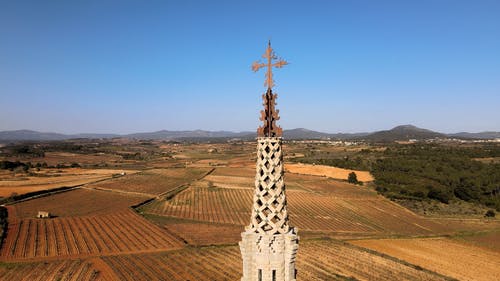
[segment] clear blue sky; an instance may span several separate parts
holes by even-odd
[[[354,132],[378,130],[409,123],[441,132],[500,130],[500,1],[417,0],[413,1],[170,1],[78,1],[54,0],[14,1],[0,0],[0,130],[28,129],[66,133],[92,132],[103,133],[127,133],[162,130],[188,130],[195,129],[240,131],[257,129],[265,73],[251,73],[250,64],[261,56],[270,37],[277,54],[290,62],[288,66],[275,72],[276,89],[281,117],[280,124],[286,129],[301,127],[328,132]]]

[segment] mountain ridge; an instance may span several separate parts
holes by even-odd
[[[178,139],[217,138],[229,138],[252,139],[256,138],[256,133],[248,131],[236,132],[229,131],[187,130],[178,131],[162,130],[151,132],[146,132],[126,134],[102,134],[93,133],[65,134],[50,132],[40,132],[32,130],[13,130],[9,131],[0,131],[0,141],[45,141],[75,139],[83,138],[94,139],[120,138],[174,140]],[[388,130],[383,130],[374,132],[348,133],[327,133],[311,130],[304,128],[299,128],[284,130],[284,138],[289,139],[336,139],[343,140],[350,139],[355,140],[378,141],[390,141],[416,139],[418,140],[436,138],[486,139],[493,139],[500,138],[500,132],[488,131],[476,133],[462,132],[450,134],[441,133],[417,127],[413,125],[401,125]]]
[[[408,140],[415,139],[417,140],[439,138],[446,138],[447,135],[429,130],[417,127],[413,125],[400,125],[388,130],[384,130],[372,133],[364,138],[371,141],[385,141]]]

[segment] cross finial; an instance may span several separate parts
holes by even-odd
[[[271,42],[269,39],[268,44],[268,46],[265,52],[262,56],[262,58],[267,59],[267,63],[262,63],[259,61],[255,61],[252,65],[252,70],[255,72],[259,70],[259,69],[263,67],[267,67],[266,78],[264,85],[265,86],[266,86],[270,89],[274,87],[274,82],[273,78],[272,67],[280,68],[288,64],[289,63],[284,60],[280,58],[279,58],[275,55],[274,51],[271,46]],[[273,63],[273,60],[277,60],[277,61]]]

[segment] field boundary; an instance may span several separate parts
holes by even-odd
[[[90,187],[82,186],[81,188],[89,190],[96,190],[108,192],[113,192],[118,193],[131,195],[135,195],[149,197],[155,197],[155,195],[153,194],[137,192],[130,191],[126,191],[114,189],[98,187]],[[95,183],[90,183],[93,184]]]
[[[172,198],[174,196],[180,192],[180,191],[172,195],[168,194],[171,193],[176,189],[186,186],[186,188],[191,185],[191,183],[202,180],[204,178],[214,172],[216,168],[212,168],[207,172],[199,177],[200,178],[195,179],[190,182],[186,184],[183,184],[172,189],[168,191],[166,191],[157,195],[157,198],[163,197],[166,195],[168,196],[164,197],[168,200]],[[170,198],[168,198],[169,196]]]
[[[163,197],[166,200],[170,200],[178,194],[190,187],[193,182],[199,181],[214,172],[216,168],[213,168],[198,178],[191,181],[191,182],[180,185],[172,189],[159,194],[154,198],[151,198],[135,205],[131,206],[131,208],[135,210],[137,213],[139,208],[144,207],[153,202],[154,200],[159,199]]]

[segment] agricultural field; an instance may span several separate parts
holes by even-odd
[[[165,228],[170,232],[174,234],[187,244],[196,246],[219,245],[237,244],[241,239],[241,234],[243,227],[239,225],[229,224],[224,224],[209,222],[203,222],[155,215],[145,214],[146,218]]]
[[[235,168],[221,167],[217,167],[211,174],[204,178],[204,181],[211,182],[212,185],[220,187],[229,188],[249,189],[253,189],[254,184],[255,180],[255,168]]]
[[[100,163],[111,163],[119,162],[123,158],[117,155],[101,153],[86,154],[78,153],[67,152],[49,151],[50,152],[45,152],[43,157],[36,157],[30,158],[30,162],[35,163],[45,163],[49,166],[64,165],[70,165],[73,163],[78,163],[81,165],[92,165]],[[26,158],[22,157],[9,157],[10,160],[15,161],[22,161]]]
[[[235,246],[217,246],[213,247],[194,248],[155,254],[110,256],[103,259],[116,273],[120,280],[149,280],[158,278],[168,280],[238,280],[241,276],[241,265],[239,248]],[[348,278],[356,278],[356,280],[391,280],[397,275],[399,280],[447,280],[447,278],[435,273],[406,264],[395,259],[387,258],[364,250],[359,248],[336,242],[328,241],[310,241],[302,244],[297,259],[298,280],[348,280]]]
[[[458,241],[464,242],[480,247],[485,248],[489,250],[495,251],[500,253],[500,229],[495,231],[488,231],[476,233],[472,233],[467,235],[461,235],[454,238]]]
[[[353,244],[371,249],[409,262],[414,264],[460,280],[500,280],[500,253],[480,248],[474,246],[449,239],[443,238],[424,238],[420,239],[391,239],[351,241]]]
[[[59,188],[81,179],[84,185],[68,191],[47,194],[7,203],[9,228],[0,250],[0,280],[238,280],[241,275],[241,261],[238,243],[245,226],[249,224],[255,177],[255,143],[170,143],[166,142],[115,140],[101,143],[51,144],[44,157],[20,158],[21,168],[0,171],[0,187],[8,177],[16,178],[17,182],[41,178],[54,179],[63,178],[47,188]],[[499,219],[463,215],[451,217],[416,213],[380,195],[368,169],[341,168],[318,165],[291,163],[311,156],[328,155],[340,163],[357,164],[356,155],[364,155],[366,150],[382,153],[387,149],[365,146],[343,147],[289,142],[285,144],[285,180],[291,224],[299,229],[300,243],[297,262],[299,280],[394,280],[394,276],[401,280],[496,280],[495,262],[499,260]],[[453,267],[445,253],[448,248],[453,255],[461,257],[457,265],[473,264],[482,279],[475,279]],[[47,158],[51,164],[61,166],[36,168],[25,164],[37,158]],[[347,174],[354,170],[363,185],[354,185],[347,182]],[[54,216],[47,219],[35,219],[37,211],[48,211]],[[386,247],[383,241],[394,243],[394,249]],[[79,163],[80,167],[68,167],[71,162]],[[103,177],[86,181],[92,175]],[[360,167],[367,163],[361,158]]]
[[[108,181],[89,185],[90,188],[94,188],[127,192],[155,196],[172,190],[180,186],[185,185],[197,179],[201,178],[211,170],[207,168],[170,168],[166,169],[152,169],[143,171],[135,174],[129,175]]]
[[[0,280],[26,280],[35,281],[58,280],[80,280],[84,281],[101,280],[116,280],[115,276],[105,271],[107,269],[105,264],[101,261],[96,259],[87,259],[85,260],[79,259],[73,260],[63,260],[44,262],[16,263],[14,264],[0,263]]]
[[[200,187],[190,187],[180,193],[170,200],[156,200],[138,209],[143,213],[201,221],[220,223],[225,223],[243,225],[247,223],[250,217],[252,190],[231,189]]]
[[[368,192],[365,198],[359,196],[355,198],[342,198],[338,196],[293,190],[289,190],[287,194],[290,218],[293,224],[302,230],[324,232],[331,232],[339,234],[352,233],[359,233],[375,235],[386,234],[411,234],[418,235],[448,231],[446,225],[422,218],[391,202]],[[193,186],[183,191],[170,200],[156,200],[144,206],[140,210],[145,213],[163,216],[218,223],[242,225],[248,225],[252,203],[253,190],[247,189]],[[343,182],[340,193],[347,194],[346,187]],[[350,189],[357,190],[361,188],[351,185]]]
[[[131,206],[142,202],[150,197],[141,195],[121,193],[105,191],[93,189],[80,188],[75,190],[67,191],[14,204],[9,206],[10,211],[8,215],[12,218],[24,219],[27,218],[33,218],[37,215],[38,211],[48,211],[52,216],[57,217],[86,216],[91,215],[95,216],[109,213],[126,211]]]
[[[9,219],[7,235],[0,252],[0,260],[10,261],[48,257],[82,257],[95,255],[128,252],[142,252],[175,249],[183,246],[182,242],[164,229],[160,228],[129,210],[110,214],[94,216],[68,217],[45,219]]]
[[[13,194],[20,194],[43,190],[48,190],[65,186],[68,187],[86,184],[107,179],[112,179],[114,176],[122,174],[123,170],[107,169],[93,169],[71,168],[58,168],[52,169],[43,169],[37,172],[32,172],[28,174],[4,171],[0,173],[0,197],[7,197]],[[126,171],[129,173],[133,173],[135,171]]]
[[[341,180],[346,180],[350,172],[355,172],[358,180],[364,182],[373,181],[373,176],[369,172],[365,171],[354,170],[338,168],[330,166],[321,165],[317,165],[297,163],[290,163],[285,166],[285,171],[292,173],[319,176],[323,176]]]

